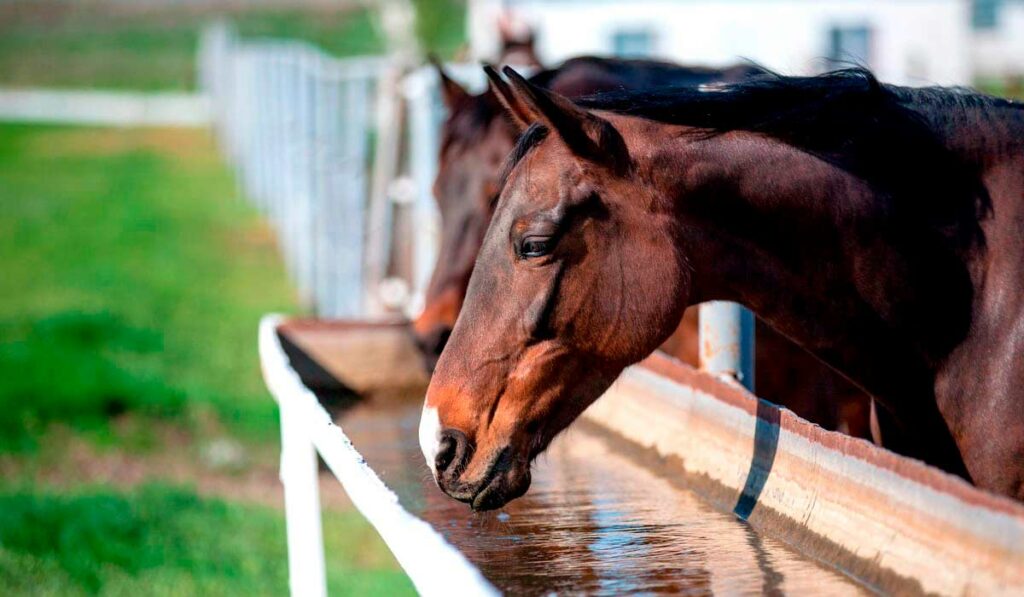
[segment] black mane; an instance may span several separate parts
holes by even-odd
[[[750,64],[738,64],[722,68],[679,65],[657,60],[608,58],[592,56],[582,56],[569,59],[557,67],[541,70],[529,77],[530,82],[542,88],[553,89],[572,98],[607,90],[629,88],[651,88],[661,85],[671,85],[675,88],[720,82],[737,81],[767,72],[757,66]],[[496,118],[507,118],[505,111],[489,88],[483,93],[471,96],[451,111],[443,131],[442,152],[452,143],[459,142],[471,145],[480,141]]]
[[[985,95],[966,88],[944,87],[906,88],[880,83],[869,70],[862,68],[849,68],[812,76],[802,77],[781,75],[762,69],[753,73],[748,78],[709,87],[666,85],[655,88],[618,90],[595,94],[575,100],[584,107],[630,114],[660,121],[698,126],[699,121],[709,128],[747,128],[759,122],[784,121],[794,124],[798,119],[785,118],[786,114],[798,114],[804,107],[811,108],[832,104],[839,100],[853,98],[883,100],[888,99],[903,104],[913,104],[922,109],[1005,107],[1023,108],[1021,103]]]
[[[946,136],[953,133],[935,124],[961,117],[966,110],[1019,107],[1014,103],[959,89],[913,89],[882,85],[867,69],[853,68],[810,77],[791,77],[771,74],[741,82],[706,88],[671,87],[633,91],[609,92],[576,100],[584,108],[627,114],[662,122],[694,127],[707,137],[730,131],[748,131],[776,139],[815,156],[856,175],[897,200],[891,202],[895,218],[925,219],[964,243],[979,239],[978,220],[990,210],[987,194],[981,182],[978,166],[968,162],[949,148]]]

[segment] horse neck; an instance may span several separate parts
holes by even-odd
[[[946,110],[917,108],[919,113],[934,131],[941,137],[948,148],[966,162],[971,164],[981,172],[1009,160],[1017,160],[1024,151],[1024,111],[1019,104],[993,105],[976,104]]]
[[[899,229],[887,216],[887,199],[853,176],[810,155],[771,140],[735,132],[699,142],[681,138],[653,163],[671,160],[677,177],[666,185],[680,224],[679,246],[694,269],[693,301],[730,300],[746,304],[767,322],[877,396],[904,393],[931,393],[935,364],[951,340],[928,330],[934,318],[947,317],[954,327],[960,326],[965,302],[970,303],[970,281],[964,279],[964,266],[944,251],[936,263],[925,257],[933,247],[914,247],[922,237],[920,231]],[[934,292],[953,289],[948,297],[936,299]]]

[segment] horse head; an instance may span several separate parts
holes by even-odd
[[[632,134],[637,127],[657,128],[652,122],[580,109],[564,97],[533,85],[508,68],[512,88],[489,69],[494,93],[521,126],[529,124],[509,157],[493,216],[482,243],[461,312],[429,386],[420,429],[421,447],[438,484],[451,497],[471,504],[474,509],[493,509],[524,493],[529,486],[531,461],[630,365],[649,354],[676,329],[688,298],[688,267],[677,249],[678,228],[670,201],[658,192],[643,161],[660,139],[655,129]]]
[[[433,192],[441,217],[441,229],[438,259],[425,294],[425,308],[413,323],[413,332],[428,369],[432,370],[447,341],[461,308],[474,262],[492,213],[502,161],[514,143],[514,134],[498,100],[490,90],[480,95],[471,94],[449,77],[441,65],[435,62],[441,82],[441,95],[448,114],[441,130],[441,142],[438,172],[434,183]]]

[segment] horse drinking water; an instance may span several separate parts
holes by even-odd
[[[479,510],[498,507],[528,490],[531,461],[629,366],[653,351],[676,327],[685,306],[712,299],[738,301],[858,384],[882,405],[878,419],[883,438],[901,451],[972,479],[980,487],[1024,498],[1024,254],[1024,110],[1017,104],[957,90],[901,88],[881,85],[865,70],[849,70],[811,78],[776,77],[735,84],[712,93],[681,89],[623,93],[577,105],[506,70],[514,89],[492,78],[512,112],[531,123],[510,155],[494,216],[487,230],[460,315],[428,389],[420,430],[422,450],[441,490]]]

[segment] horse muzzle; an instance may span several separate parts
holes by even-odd
[[[483,511],[496,509],[527,492],[531,479],[528,460],[515,458],[512,448],[508,446],[493,453],[484,467],[484,474],[475,479],[465,479],[466,471],[476,451],[469,439],[459,430],[447,429],[442,432],[434,463],[435,480],[442,491],[454,499],[469,504],[474,511]]]

